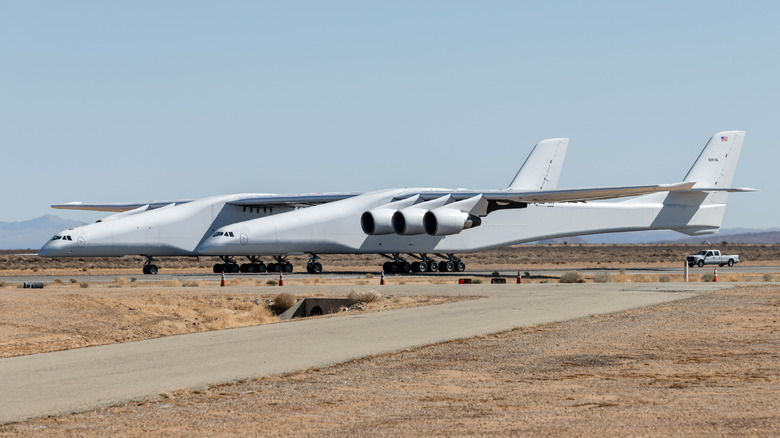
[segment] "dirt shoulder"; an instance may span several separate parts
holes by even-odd
[[[780,315],[780,285],[755,285],[738,287],[664,305],[534,327],[364,359],[337,366],[191,392],[184,389],[149,402],[128,404],[65,417],[42,419],[0,427],[1,435],[78,435],[82,436],[125,435],[281,435],[285,436],[374,435],[616,435],[671,436],[730,435],[774,436],[780,428],[780,339],[777,320]]]
[[[39,290],[10,287],[0,288],[0,358],[64,350],[84,347],[142,340],[167,336],[281,322],[269,307],[279,294],[291,288],[239,285],[253,283],[239,281],[233,287],[199,286],[183,287],[178,281],[168,285],[136,285],[121,281],[110,283],[96,283],[87,288],[80,288],[78,284],[55,284]],[[381,297],[375,302],[359,306],[360,313],[451,302],[472,298],[464,297]],[[355,287],[345,286],[332,294],[312,285],[304,297],[329,296],[347,297]]]

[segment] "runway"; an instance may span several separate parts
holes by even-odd
[[[382,287],[385,295],[478,295],[486,298],[441,305],[374,313],[363,313],[220,331],[176,336],[144,341],[9,358],[0,360],[0,423],[8,423],[41,416],[65,414],[118,404],[130,400],[142,400],[183,388],[193,388],[326,366],[372,355],[396,351],[445,341],[495,333],[519,327],[561,321],[662,303],[691,297],[697,294],[733,286],[725,283],[617,283],[613,284],[587,284],[471,285],[467,287],[448,285],[393,285]],[[294,286],[287,290],[300,295],[308,286]]]
[[[38,282],[51,282],[58,278],[67,281],[72,278],[80,283],[91,282],[110,282],[119,277],[133,277],[138,282],[164,281],[176,279],[182,281],[189,279],[204,280],[218,280],[221,275],[207,272],[199,273],[167,273],[163,267],[158,275],[144,275],[139,272],[135,275],[62,275],[36,274],[13,276],[4,276],[0,278],[4,281],[11,283]],[[467,277],[490,278],[494,270],[469,270],[459,273],[426,273],[400,274],[397,278],[405,278],[450,277],[456,282],[458,277]],[[739,265],[732,267],[718,267],[720,274],[760,274],[767,273],[776,274],[780,273],[780,266],[766,266]],[[673,275],[683,274],[683,265],[679,267],[666,267],[626,268],[625,273],[629,275],[658,275],[662,274]],[[316,275],[325,279],[342,278],[365,278],[366,274],[371,274],[378,278],[379,271],[326,271],[320,274]],[[522,274],[526,273],[538,277],[557,278],[572,268],[548,269],[538,269],[528,268],[520,270]],[[248,274],[242,273],[234,274],[227,274],[229,278],[264,279],[275,279],[279,278],[279,273],[256,273]],[[609,268],[594,268],[574,269],[585,275],[592,275],[603,272],[615,275],[621,273],[619,268],[611,267]],[[284,274],[285,280],[296,280],[312,278],[312,274],[299,271]],[[689,270],[691,275],[713,273],[714,266],[709,265],[702,268],[694,267]],[[517,270],[508,271],[500,270],[500,276],[512,279],[516,276]],[[395,277],[392,273],[387,277]]]

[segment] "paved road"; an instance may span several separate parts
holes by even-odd
[[[645,284],[597,284],[575,285],[551,284],[519,285],[403,285],[382,287],[385,294],[452,294],[485,295],[482,299],[428,307],[315,319],[230,330],[175,336],[151,340],[19,357],[0,359],[0,424],[41,416],[73,413],[134,400],[146,399],[171,391],[326,366],[357,358],[450,340],[494,333],[517,327],[560,321],[682,299],[730,285],[707,283],[649,283]],[[302,294],[291,286],[290,292]]]
[[[164,268],[159,275],[143,275],[139,271],[138,275],[44,275],[37,274],[22,276],[0,276],[0,280],[12,283],[35,282],[51,282],[58,278],[67,281],[71,278],[75,278],[79,283],[92,282],[110,282],[119,277],[134,277],[138,282],[155,281],[162,281],[176,279],[182,281],[187,279],[218,280],[220,274],[206,273],[166,274]],[[762,266],[738,265],[730,268],[726,267],[719,268],[719,274],[739,273],[744,274],[771,273],[775,274],[780,273],[780,266]],[[679,267],[664,267],[626,268],[626,274],[644,274],[648,275],[671,274],[683,274],[683,265]],[[470,277],[490,277],[493,270],[468,270],[463,273],[442,273],[408,274],[417,277],[449,277],[456,278],[465,276]],[[316,275],[325,278],[364,278],[367,273],[378,276],[378,271],[340,272],[326,272]],[[527,272],[534,276],[551,277],[558,277],[572,268],[548,269],[536,269],[530,268],[520,270],[523,273]],[[275,279],[279,278],[279,273],[265,273],[261,274],[227,274],[229,278],[239,277],[253,279]],[[586,275],[592,275],[599,272],[606,272],[610,274],[618,274],[621,269],[609,268],[602,269],[576,269]],[[284,275],[286,280],[292,280],[309,278],[313,276],[304,272],[296,272]],[[703,268],[690,268],[691,275],[713,272],[714,266],[707,266]],[[502,276],[512,278],[516,276],[517,270],[511,271],[499,271]]]

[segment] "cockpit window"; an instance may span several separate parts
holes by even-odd
[[[233,232],[216,232],[211,236],[214,237],[218,237],[222,236],[227,237],[234,237],[234,236]]]
[[[64,236],[68,241],[72,241],[72,237],[68,235],[69,236]]]
[[[53,241],[62,239],[62,236],[56,235],[51,239]]]
[[[51,240],[53,241],[58,240],[65,240],[72,241],[72,237],[68,235],[61,236],[59,235],[54,235]]]

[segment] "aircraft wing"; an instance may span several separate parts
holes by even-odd
[[[489,201],[523,203],[582,202],[636,196],[658,192],[688,190],[694,186],[695,182],[681,182],[683,183],[636,186],[549,190],[521,191],[513,190],[483,191],[473,191],[459,190],[447,192],[443,191],[435,191],[418,193],[422,200],[431,200],[450,195],[454,201],[458,201],[480,196]]]
[[[51,205],[51,208],[60,209],[95,211],[118,212],[124,212],[141,208],[142,207],[146,207],[146,209],[155,209],[174,204],[181,204],[193,201],[188,199],[189,200],[167,201],[156,201],[143,203],[113,203],[91,204],[80,202],[73,202],[62,204],[57,204]]]
[[[228,202],[230,204],[240,206],[265,207],[285,206],[294,207],[306,207],[333,202],[357,196],[363,193],[316,193],[314,194],[288,195],[271,195],[265,196],[244,198]]]

